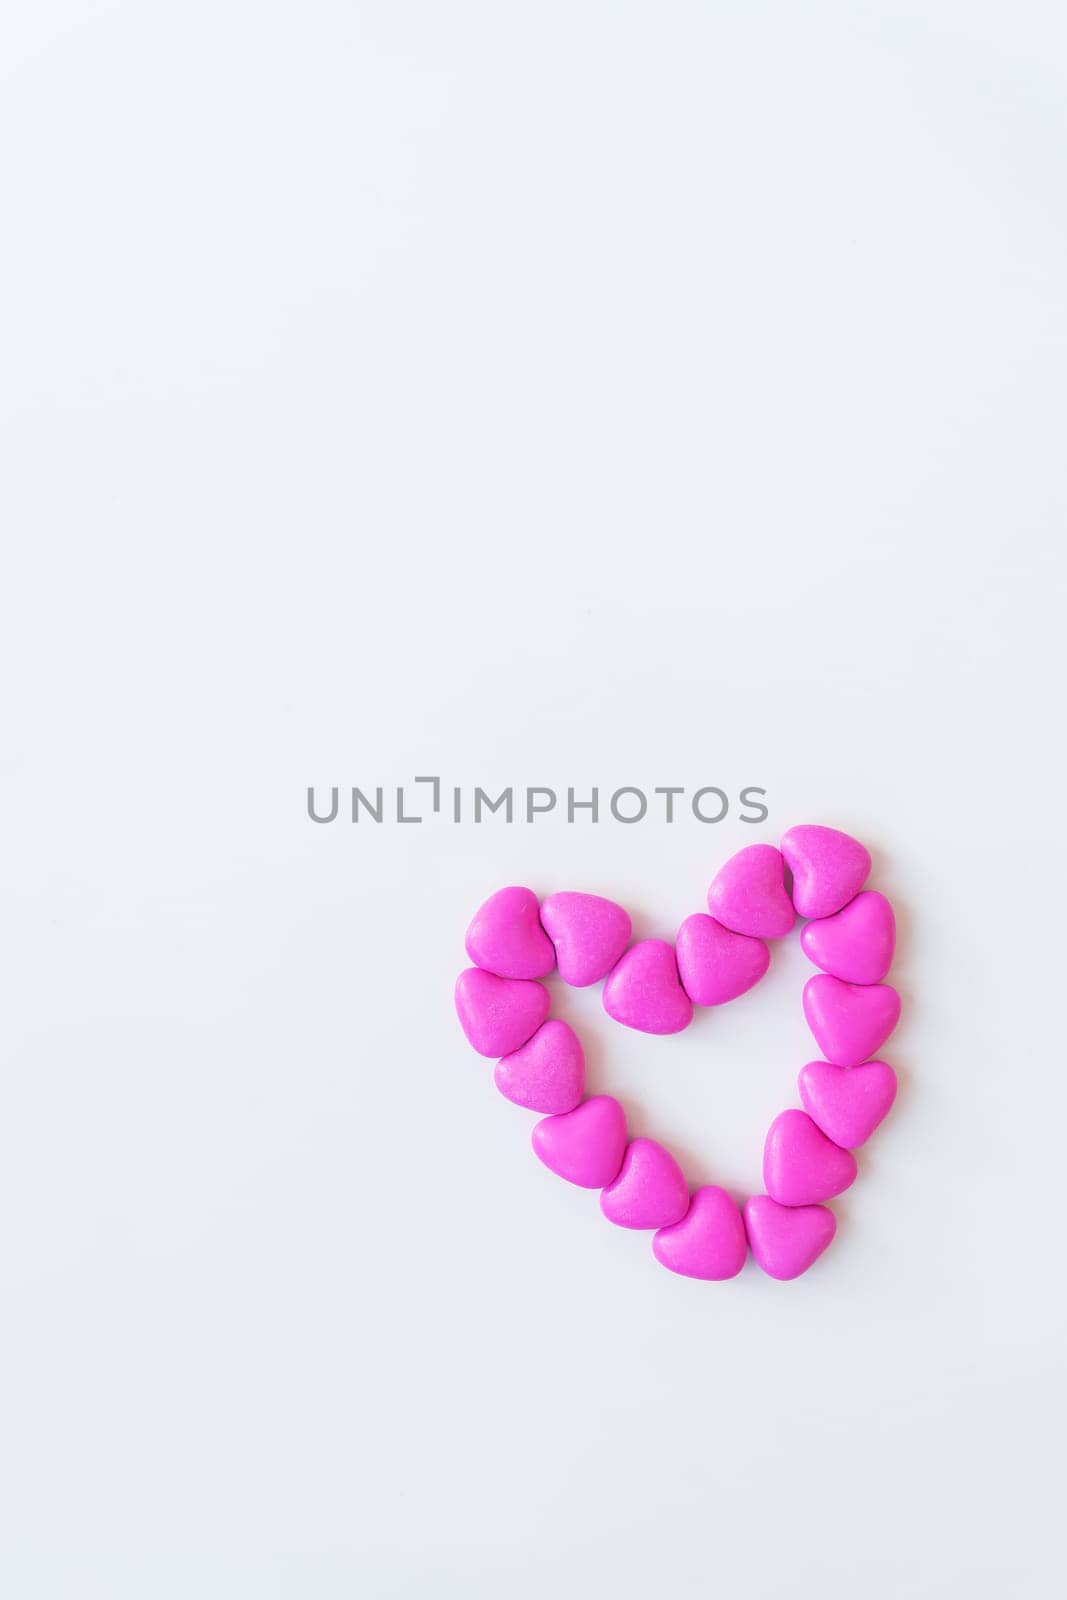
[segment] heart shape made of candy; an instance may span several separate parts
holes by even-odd
[[[892,908],[884,895],[864,888],[872,858],[860,842],[830,827],[805,825],[788,830],[780,847],[757,843],[736,853],[715,875],[707,895],[708,913],[694,912],[680,926],[675,942],[648,938],[631,945],[632,921],[621,905],[597,895],[565,891],[539,901],[531,889],[511,885],[484,901],[467,928],[466,949],[473,964],[456,979],[455,1005],[462,1028],[476,1052],[498,1058],[493,1080],[508,1100],[543,1115],[532,1131],[533,1150],[548,1169],[579,1187],[601,1189],[601,1212],[619,1227],[653,1232],[653,1256],[677,1275],[708,1281],[728,1280],[741,1271],[749,1248],[765,1274],[783,1280],[799,1277],[823,1254],[837,1232],[834,1215],[824,1202],[849,1188],[858,1170],[852,1151],[866,1142],[890,1110],[898,1085],[891,1065],[872,1058],[896,1026],[901,1006],[896,990],[884,982],[892,961],[896,933]],[[787,935],[799,915],[809,919],[801,934],[802,949],[820,970],[803,988],[803,1012],[824,1058],[804,1065],[797,1080],[802,1106],[780,1112],[767,1132],[763,1163],[765,1193],[750,1197],[742,1208],[717,1184],[690,1189],[672,1154],[651,1138],[629,1137],[623,1107],[610,1094],[585,1097],[584,1054],[571,1026],[549,1015],[550,997],[541,980],[556,967],[564,982],[579,988],[604,980],[603,1008],[618,1023],[649,1034],[678,1034],[691,1024],[695,1009],[727,1004],[759,983],[771,962],[767,941]]]

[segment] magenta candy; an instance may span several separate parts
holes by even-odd
[[[763,1161],[764,1185],[770,1197],[781,1205],[793,1207],[815,1204],[832,1198],[849,1187],[856,1177],[857,1165],[854,1157],[829,1139],[805,1111],[792,1109],[779,1114],[772,1123],[766,1137]]]
[[[788,830],[781,840],[781,850],[793,876],[792,901],[798,914],[806,918],[826,918],[841,910],[862,888],[871,869],[871,857],[863,845],[849,835],[831,828],[813,825],[799,825]]]
[[[554,969],[556,960],[553,945],[540,923],[538,899],[529,888],[508,886],[491,895],[477,911],[466,932],[466,952],[476,966],[503,978],[531,980],[546,976]]]
[[[682,1030],[692,1021],[693,1005],[681,984],[673,946],[664,940],[650,939],[638,943],[625,953],[610,973],[603,991],[603,1007],[613,1019],[636,1030],[652,1034],[672,1034]]]
[[[699,912],[687,917],[679,929],[676,942],[676,959],[682,984],[690,999],[696,1004],[707,1006],[723,1004],[745,993],[761,979],[769,966],[770,952],[761,940],[732,932],[710,916]]]
[[[523,1046],[544,1022],[549,1010],[550,998],[547,989],[538,982],[502,978],[473,966],[460,974],[455,985],[455,1007],[463,1030],[471,1046],[483,1056],[505,1056]]]
[[[810,1117],[826,1136],[842,1148],[854,1149],[864,1144],[886,1116],[895,1098],[898,1084],[893,1070],[886,1062],[875,1060],[849,1068],[839,1066],[823,1061],[810,1062],[802,1068],[798,1081],[801,1100]]]
[[[660,1229],[653,1237],[652,1248],[657,1260],[670,1270],[681,1275],[709,1281],[721,1281],[732,1278],[742,1270],[747,1254],[747,1238],[741,1213],[727,1192],[715,1185],[701,1186],[694,1192],[687,1211],[680,1221]]]
[[[744,1208],[744,1217],[749,1243],[757,1263],[770,1277],[784,1281],[792,1280],[808,1270],[830,1244],[836,1232],[836,1219],[829,1209],[821,1205],[794,1207],[780,1206],[768,1195],[757,1195],[747,1201]]]
[[[561,1019],[548,1019],[525,1044],[499,1061],[494,1071],[494,1080],[501,1093],[514,1103],[537,1112],[555,1114],[568,1112],[580,1104],[584,1091],[584,1054],[580,1041],[572,1028]]]
[[[595,895],[572,892],[561,892],[548,896],[540,907],[541,922],[554,946],[560,975],[567,984],[577,987],[587,987],[606,977],[627,948],[632,932],[631,919],[626,911],[614,902]]]
[[[757,938],[777,938],[789,933],[795,922],[794,908],[785,887],[783,858],[781,852],[769,844],[754,844],[739,851],[726,862],[713,879],[707,894],[708,909],[714,919],[734,933]]]
[[[573,1184],[588,1188],[603,1188],[614,1180],[621,1166],[626,1145],[626,1123],[623,1109],[617,1100],[608,1096],[593,1096],[568,1113],[548,1117],[536,1124],[532,1131],[532,1145],[538,1157],[550,1170]]]
[[[855,896],[844,908],[832,916],[807,923],[801,934],[801,945],[808,958],[825,972],[844,981],[866,985],[878,983],[886,976],[892,963],[895,945],[895,920],[891,904],[885,896],[876,891],[863,891]]]
[[[854,985],[825,974],[817,974],[805,984],[802,1000],[805,1017],[820,1049],[827,1061],[839,1066],[852,1067],[859,1065],[877,1052],[895,1028],[900,1012],[900,1000],[897,991],[889,985]]]
[[[652,938],[630,946],[632,924],[624,908],[597,895],[558,892],[539,905],[530,889],[512,886],[496,893],[481,906],[466,934],[473,966],[456,980],[456,1009],[469,1042],[482,1054],[498,1057],[493,1079],[505,1097],[543,1115],[532,1132],[532,1146],[544,1165],[574,1185],[600,1189],[603,1215],[623,1228],[653,1230],[653,1255],[672,1272],[709,1282],[731,1278],[741,1271],[749,1246],[760,1268],[775,1279],[795,1279],[816,1261],[835,1236],[836,1218],[822,1202],[847,1189],[858,1173],[853,1153],[881,1123],[893,1103],[897,1081],[890,1065],[874,1057],[899,1020],[900,997],[884,980],[894,956],[895,918],[886,896],[863,888],[871,858],[860,842],[832,828],[804,826],[787,831],[780,850],[759,843],[742,849],[723,866],[708,889],[708,913],[686,917],[674,944]],[[767,972],[770,956],[765,940],[786,935],[799,915],[810,919],[801,934],[802,947],[820,971],[803,988],[804,1015],[826,1060],[808,1061],[797,1078],[803,1108],[781,1112],[767,1132],[762,1165],[766,1192],[749,1198],[742,1212],[724,1189],[705,1184],[690,1197],[685,1176],[673,1156],[654,1139],[628,1137],[624,1108],[608,1094],[583,1099],[585,1072],[582,1043],[563,1020],[548,1020],[549,994],[538,980],[557,966],[564,981],[581,988],[604,979],[603,1006],[612,1019],[649,1034],[678,1033],[692,1021],[694,1004],[717,1007],[745,993]]]
[[[635,1138],[627,1146],[618,1175],[602,1192],[600,1203],[604,1215],[615,1224],[632,1229],[658,1229],[678,1222],[689,1206],[689,1189],[681,1169],[675,1159],[663,1146],[648,1138]]]

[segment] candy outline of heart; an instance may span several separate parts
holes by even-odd
[[[500,1055],[493,1079],[503,1095],[528,1109],[547,1111],[531,1132],[533,1148],[546,1167],[579,1186],[600,1188],[603,1214],[619,1226],[652,1233],[653,1255],[673,1273],[716,1282],[739,1274],[749,1251],[770,1277],[786,1280],[803,1275],[826,1250],[836,1234],[836,1219],[824,1202],[850,1187],[857,1173],[852,1151],[871,1136],[893,1105],[897,1086],[892,1067],[872,1058],[899,1021],[899,995],[885,982],[895,945],[895,919],[888,899],[864,887],[872,864],[865,847],[849,835],[818,824],[789,829],[779,849],[762,843],[746,847],[724,862],[708,890],[708,911],[685,918],[677,937],[687,945],[684,963],[668,940],[629,941],[633,925],[624,908],[600,896],[564,891],[539,902],[532,890],[510,885],[483,901],[467,929],[467,952],[475,964],[456,979],[456,1008],[468,1040],[482,1055]],[[821,970],[803,987],[803,1012],[826,1058],[804,1065],[797,1080],[804,1108],[789,1108],[775,1116],[764,1142],[764,1193],[750,1196],[742,1208],[718,1185],[690,1186],[667,1148],[640,1135],[631,1138],[619,1103],[610,1095],[585,1096],[582,1045],[569,1025],[549,1016],[545,942],[551,943],[562,980],[582,988],[603,980],[603,1007],[614,1020],[651,1034],[681,1032],[692,1020],[693,1008],[724,1004],[761,982],[770,960],[747,948],[790,932],[802,905],[813,911],[801,935],[802,949]],[[858,923],[879,954],[848,948],[848,933]],[[585,928],[594,952],[575,950],[574,923]],[[851,981],[837,974],[858,968],[879,980]],[[742,975],[714,969],[735,959]],[[563,1064],[553,1062],[549,1039],[557,1041]],[[713,970],[698,970],[701,950]],[[604,936],[596,953],[598,914]]]

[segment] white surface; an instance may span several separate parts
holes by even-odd
[[[7,4],[0,36],[3,264],[3,1095],[0,1104],[0,1588],[14,1600],[613,1596],[718,1593],[740,1600],[1052,1595],[1063,1425],[1062,706],[1066,38],[1056,6],[616,4],[70,4]],[[860,831],[901,914],[898,1109],[863,1159],[833,1250],[806,1280],[702,1286],[673,1278],[528,1153],[529,1116],[501,1100],[457,1029],[449,1000],[467,915],[500,882],[596,888],[632,905],[644,930],[670,934],[729,850],[811,818]],[[755,1184],[763,1132],[811,1049],[798,1009],[804,963],[794,941],[759,992],[672,1041],[622,1036],[587,994],[563,1002],[585,1027],[595,1085],[619,1087],[636,1126],[670,1141],[695,1177]],[[769,824],[312,826],[305,785],[392,783],[433,772],[456,784],[765,786]]]

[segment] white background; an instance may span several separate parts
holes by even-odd
[[[3,804],[0,1156],[0,1585],[6,1600],[291,1600],[722,1595],[738,1600],[1061,1593],[1050,1520],[1062,1513],[1063,1358],[1062,619],[1067,228],[1067,35],[1055,4],[404,3],[5,3],[0,14]],[[502,1100],[455,1025],[450,996],[469,913],[499,883],[587,888],[623,899],[643,932],[671,935],[729,851],[809,819],[858,831],[900,913],[900,1101],[840,1204],[836,1244],[803,1280],[682,1281],[531,1156],[528,1115]],[[760,990],[673,1040],[644,1039],[606,1023],[595,992],[559,998],[586,1037],[592,1084],[622,1096],[634,1127],[670,1142],[694,1179],[758,1186],[762,1133],[812,1050],[798,1004],[806,965],[792,940]],[[314,825],[305,787],[396,784],[425,772],[455,784],[765,786],[768,824]]]

